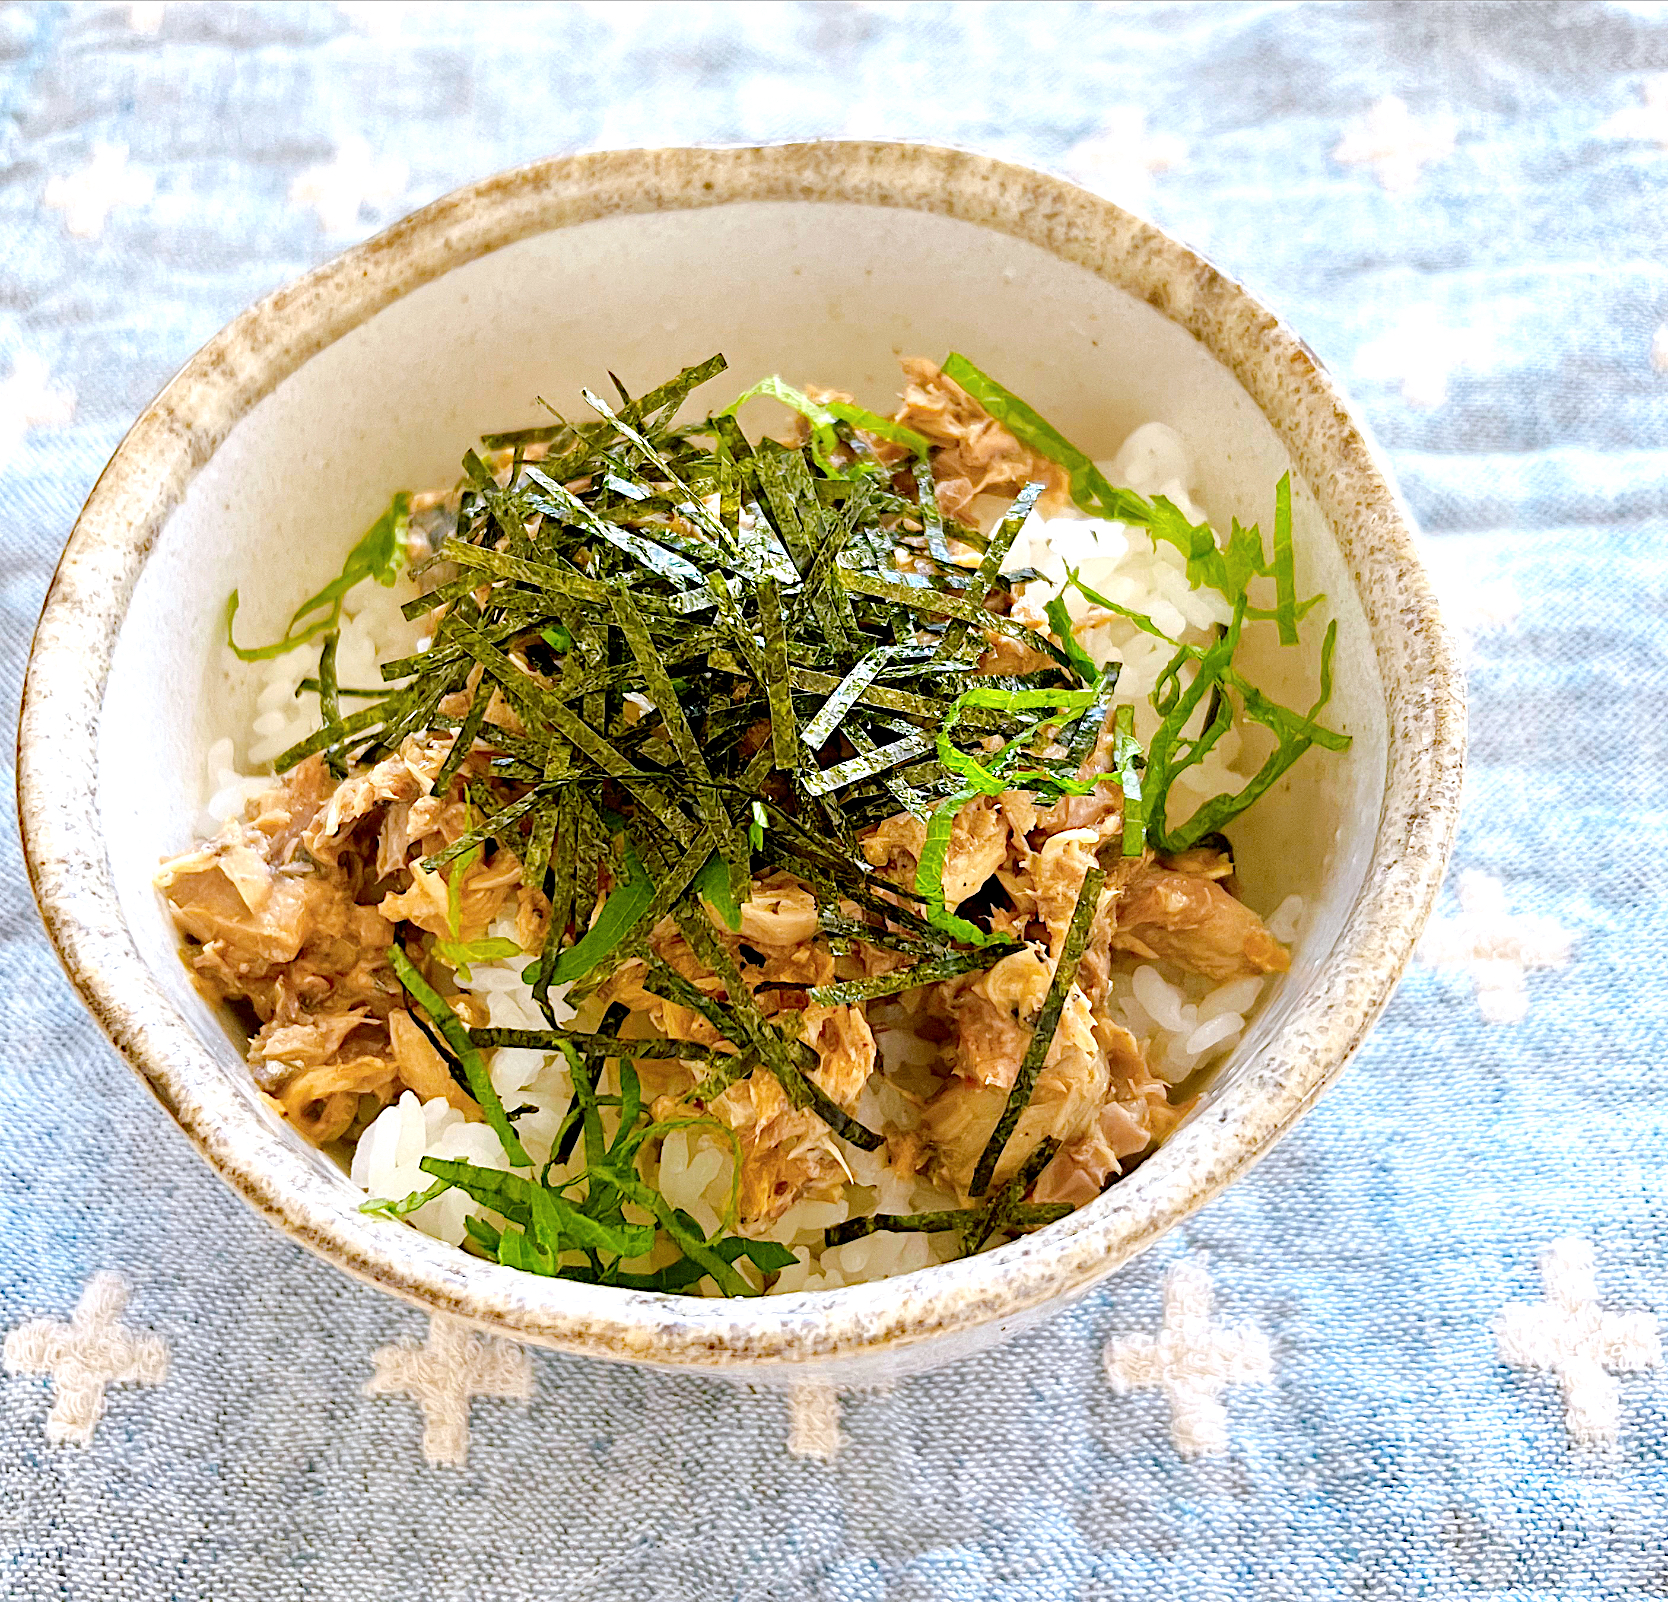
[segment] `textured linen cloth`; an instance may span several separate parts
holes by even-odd
[[[1612,1598],[1668,1596],[1668,1239],[1668,915],[1668,11],[1660,5],[746,6],[31,5],[0,10],[0,667],[11,706],[54,558],[98,470],[138,410],[201,342],[257,297],[415,206],[507,164],[587,147],[848,134],[947,140],[1060,169],[1147,210],[1267,298],[1355,391],[1399,473],[1471,664],[1472,762],[1454,873],[1419,965],[1341,1083],[1267,1162],[1077,1309],[993,1355],[873,1395],[787,1398],[470,1342],[323,1266],[253,1217],[192,1153],[82,1013],[40,932],[6,817],[0,1170],[0,1593],[23,1598],[827,1599],[841,1602],[1111,1602],[1117,1598]],[[436,1387],[471,1377],[483,1392],[461,1423]]]

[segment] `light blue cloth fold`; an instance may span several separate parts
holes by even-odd
[[[39,930],[6,818],[0,1100],[0,1326],[16,1335],[0,1385],[0,1593],[21,1598],[516,1598],[882,1602],[1107,1602],[1127,1598],[1628,1598],[1668,1593],[1668,1369],[1614,1374],[1612,1442],[1574,1445],[1557,1378],[1501,1361],[1495,1326],[1506,1304],[1542,1302],[1541,1254],[1567,1236],[1594,1249],[1598,1313],[1668,1315],[1668,376],[1668,101],[1668,7],[1641,5],[10,6],[0,16],[0,671],[13,703],[40,598],[77,508],[126,425],[189,353],[252,300],[413,206],[492,170],[561,149],[850,133],[944,139],[1067,170],[1133,198],[1267,298],[1354,390],[1398,471],[1470,654],[1473,747],[1456,869],[1433,941],[1468,960],[1416,968],[1340,1087],[1255,1173],[1080,1307],[991,1357],[846,1402],[832,1460],[791,1456],[787,1400],[535,1354],[531,1401],[476,1399],[466,1466],[427,1465],[415,1401],[363,1395],[377,1349],[424,1333],[422,1317],[327,1270],[255,1219],[193,1155],[80,1011]],[[1271,1380],[1226,1389],[1227,1453],[1183,1457],[1163,1390],[1114,1392],[1103,1365],[1107,1343],[1159,1332],[1168,1271],[1204,1262],[1219,1325],[1266,1336]],[[27,1373],[31,1321],[66,1319],[98,1269],[131,1282],[123,1323],[168,1345],[163,1382],[114,1388],[88,1446],[48,1444],[49,1380]],[[1351,128],[1389,95],[1404,102],[1415,140],[1441,147],[1407,189],[1387,188]],[[359,138],[372,200],[332,232],[291,186]],[[1135,141],[1156,170],[1115,159]],[[72,181],[99,158],[112,181]],[[88,201],[114,200],[95,232]]]

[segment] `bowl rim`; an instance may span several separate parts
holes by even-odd
[[[1059,177],[965,150],[905,142],[817,141],[776,145],[611,151],[538,160],[458,189],[266,297],[208,341],[140,415],[95,483],[57,566],[32,643],[18,728],[17,793],[24,858],[41,916],[70,980],[120,1053],[234,1190],[287,1234],[346,1272],[429,1310],[562,1351],[682,1368],[765,1370],[812,1360],[855,1360],[1030,1317],[1082,1294],[1247,1170],[1331,1084],[1390,998],[1439,891],[1457,823],[1466,736],[1462,676],[1413,545],[1411,520],[1367,431],[1312,351],[1243,287],[1156,226]],[[1024,238],[1138,296],[1199,339],[1248,391],[1311,489],[1352,573],[1384,688],[1388,726],[1384,799],[1367,876],[1330,955],[1287,1019],[1233,1084],[1125,1181],[1058,1224],[992,1252],[875,1284],[747,1301],[703,1300],[545,1280],[471,1258],[412,1229],[357,1214],[226,1082],[224,1071],[157,983],[126,929],[100,830],[76,826],[97,815],[98,721],[116,636],[138,577],[168,514],[235,423],[306,360],[402,296],[449,271],[523,238],[615,214],[687,210],[748,201],[806,201],[929,211]]]

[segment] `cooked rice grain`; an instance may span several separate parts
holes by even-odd
[[[1075,566],[1087,584],[1179,637],[1203,642],[1230,617],[1220,596],[1189,588],[1181,553],[1136,529],[1068,514],[1046,518],[1032,515],[1004,567],[1035,567],[1045,578],[1024,587],[1015,611],[1046,627],[1043,610]],[[852,1181],[837,1200],[801,1200],[756,1234],[792,1247],[797,1261],[778,1275],[773,1293],[834,1289],[915,1271],[956,1255],[957,1236],[883,1233],[825,1251],[822,1232],[856,1214],[909,1213],[955,1207],[954,1195],[888,1168],[885,1153],[847,1152]],[[1266,981],[1250,976],[1215,985],[1161,963],[1113,973],[1110,1009],[1142,1044],[1155,1074],[1178,1085],[1234,1048]],[[486,1125],[469,1123],[441,1098],[423,1103],[409,1090],[374,1119],[358,1140],[351,1167],[352,1181],[370,1195],[397,1201],[430,1184],[419,1165],[424,1155],[457,1158],[504,1170],[508,1159]],[[276,756],[320,727],[317,697],[296,691],[318,669],[319,645],[314,642],[266,663],[242,769],[230,738],[216,742],[208,754],[208,795],[198,828],[211,835],[271,781],[261,774]],[[870,1007],[881,1067],[865,1089],[856,1113],[869,1127],[913,1128],[920,1120],[919,1104],[940,1085],[940,1047],[911,1030],[911,1005],[902,998]],[[404,581],[391,590],[363,582],[345,600],[337,660],[340,683],[368,687],[381,684],[379,663],[418,649],[421,630],[399,612],[414,590]],[[1172,650],[1124,619],[1107,615],[1072,589],[1065,599],[1085,648],[1099,665],[1116,657],[1122,664],[1116,700],[1136,707],[1137,733],[1145,741],[1158,722],[1147,701]],[[725,1220],[734,1162],[727,1140],[699,1129],[674,1131],[660,1145],[655,1181],[669,1202],[713,1232]],[[571,1097],[571,1083],[560,1057],[504,1047],[489,1056],[493,1085],[511,1108],[526,1107],[515,1125],[534,1161],[545,1162]],[[1175,430],[1154,422],[1136,430],[1104,471],[1142,494],[1165,494],[1193,519],[1204,517],[1189,497],[1187,452]],[[545,1024],[516,959],[477,963],[461,987],[482,1002],[492,1027],[537,1028]],[[408,1215],[412,1226],[457,1246],[465,1237],[464,1218],[483,1209],[453,1190]],[[1242,783],[1232,766],[1240,745],[1236,727],[1207,761],[1185,772],[1179,780],[1198,800]],[[1302,898],[1290,896],[1267,922],[1274,938],[1290,943],[1304,912]],[[513,937],[513,918],[506,914],[490,932]],[[553,990],[561,1022],[574,1015]]]

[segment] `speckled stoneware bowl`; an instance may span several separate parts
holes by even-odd
[[[29,868],[46,925],[73,980],[118,1048],[214,1167],[256,1208],[322,1259],[416,1304],[568,1352],[767,1381],[806,1373],[858,1383],[961,1356],[1032,1323],[1080,1296],[1249,1169],[1336,1076],[1388,999],[1437,894],[1455,823],[1463,760],[1462,684],[1388,474],[1344,400],[1302,341],[1238,286],[1156,228],[1058,179],[975,155],[910,145],[851,143],[595,154],[530,166],[461,190],[272,296],[211,340],[141,417],[102,475],[74,531],[45,606],[28,673],[20,736],[19,793]],[[226,593],[241,587],[249,637],[273,633],[398,487],[447,481],[476,433],[536,421],[535,395],[571,403],[611,367],[635,389],[721,349],[740,383],[763,371],[839,384],[883,409],[896,389],[896,355],[964,349],[1101,457],[1140,421],[1163,419],[1192,442],[1200,499],[1216,521],[1269,519],[1275,480],[1290,465],[1301,582],[1326,592],[1341,632],[1333,719],[1355,737],[1347,757],[1310,754],[1235,840],[1250,901],[1266,910],[1290,890],[1310,900],[1292,964],[1199,1109],[1155,1157],[1070,1219],[991,1253],[872,1286],[754,1301],[693,1300],[540,1279],[479,1261],[406,1228],[358,1214],[350,1181],[264,1109],[226,1025],[192,990],[150,879],[160,857],[183,848],[203,797],[207,745],[247,722],[254,683],[217,648]],[[1253,670],[1299,698],[1290,659],[1254,640]]]

